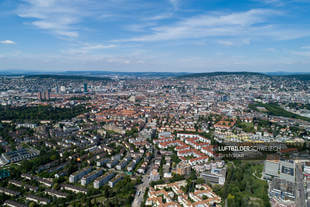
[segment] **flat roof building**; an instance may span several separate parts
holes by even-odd
[[[109,172],[97,178],[94,182],[94,188],[99,189],[99,188],[107,183],[108,183],[109,180],[113,178],[113,177],[117,174],[113,172],[111,173],[110,174]]]
[[[117,175],[117,176],[113,178],[113,179],[109,181],[109,185],[111,188],[115,186],[115,184],[119,182],[123,177],[122,175]]]
[[[82,177],[81,181],[81,185],[85,186],[86,185],[93,181],[94,180],[98,177],[103,174],[103,169],[99,169],[99,170],[94,171],[91,173]]]
[[[87,167],[85,168],[84,168],[76,172],[75,172],[69,176],[69,181],[70,183],[74,183],[81,179],[82,177],[90,172],[91,172],[91,167]]]

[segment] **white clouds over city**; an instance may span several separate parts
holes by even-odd
[[[227,0],[213,1],[160,0],[156,1],[128,0],[24,0],[16,1],[4,0],[7,4],[2,4],[0,20],[5,29],[0,35],[0,55],[11,61],[3,63],[2,68],[15,68],[18,61],[29,63],[28,68],[36,67],[40,64],[34,64],[36,55],[40,55],[37,61],[41,63],[41,59],[52,60],[48,62],[58,68],[68,68],[72,60],[72,68],[78,67],[77,62],[90,64],[88,68],[110,67],[116,70],[132,70],[152,70],[166,67],[165,71],[176,71],[183,70],[203,71],[203,67],[213,69],[229,69],[234,65],[234,69],[249,67],[257,68],[259,60],[266,60],[264,67],[269,69],[279,65],[288,58],[291,63],[284,66],[295,64],[294,69],[302,62],[301,68],[306,69],[308,51],[306,47],[310,45],[310,29],[308,25],[310,18],[307,12],[310,7],[307,0],[266,0],[262,1],[252,0],[233,3]],[[230,57],[244,57],[244,60],[232,61]],[[60,61],[53,62],[51,57],[56,57]],[[189,61],[180,64],[184,59]],[[10,6],[6,10],[3,5]],[[61,65],[61,58],[65,64]],[[208,62],[202,61],[208,58]]]
[[[10,40],[2,40],[1,42],[0,40],[0,44],[12,45],[16,44],[14,41]]]

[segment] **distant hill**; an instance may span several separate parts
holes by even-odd
[[[114,75],[121,76],[140,77],[173,77],[177,76],[186,75],[190,73],[178,72],[123,72],[105,71],[66,71],[63,73],[60,74],[70,75],[72,74],[91,75],[95,75],[110,76]]]
[[[191,73],[183,75],[177,76],[177,78],[191,78],[208,77],[219,76],[232,75],[251,76],[260,76],[276,78],[282,78],[295,79],[303,81],[309,81],[310,79],[310,73],[281,73],[283,72],[268,73],[248,72],[211,72],[207,73]]]
[[[290,75],[294,75],[298,73],[287,72],[285,71],[277,71],[275,72],[268,72],[264,73],[270,76],[279,76]]]
[[[98,77],[86,76],[68,75],[26,75],[25,78],[32,78],[45,79],[49,78],[51,79],[55,79],[62,80],[60,79],[67,80],[88,80],[97,81],[95,80],[102,81],[111,81],[111,79],[107,77]]]
[[[86,70],[82,71],[68,71],[58,72],[48,71],[42,72],[27,70],[3,70],[5,71],[0,71],[0,77],[1,75],[5,76],[20,75],[32,76],[33,75],[57,75],[72,76],[76,76],[77,73],[79,76],[92,77],[105,77],[109,76],[130,77],[142,77],[146,78],[153,77],[163,78],[170,77],[174,77],[189,74],[191,73],[179,72],[131,72],[99,71],[90,71]]]
[[[278,72],[261,73],[257,72],[218,72],[196,73],[174,72],[125,72],[103,71],[75,71],[53,72],[33,72],[24,70],[24,71],[13,70],[11,71],[0,71],[0,75],[7,76],[22,75],[26,77],[39,78],[69,79],[105,80],[109,80],[109,77],[117,76],[120,78],[170,78],[168,77],[177,78],[193,78],[206,77],[221,76],[230,75],[253,76],[260,76],[276,78],[282,78],[295,79],[305,81],[310,81],[310,73],[300,73]]]
[[[268,75],[272,77],[289,78],[289,79],[291,78],[299,80],[306,81],[310,80],[310,73],[300,72],[284,72],[278,71],[280,72],[273,72],[265,73]]]
[[[189,78],[208,77],[219,76],[230,75],[234,75],[251,76],[261,76],[270,77],[267,75],[262,73],[252,72],[211,72],[209,73],[193,73],[185,75],[179,76],[177,77],[180,78]]]
[[[310,79],[310,74],[298,74],[294,75],[289,75],[279,76],[281,77],[288,78],[292,78],[303,81],[309,81]]]

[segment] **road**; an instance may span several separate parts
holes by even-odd
[[[137,191],[134,200],[132,204],[132,207],[140,207],[142,202],[143,201],[145,192],[150,183],[149,177],[154,166],[154,158],[149,162],[152,164],[150,164],[148,169],[146,173],[143,177],[142,180],[142,184],[141,184],[137,186]],[[156,153],[155,154],[156,156]]]
[[[310,200],[307,200],[307,207],[310,207]],[[309,188],[310,184],[307,184],[307,190]],[[308,195],[309,193],[305,194],[307,195],[306,198]]]
[[[147,172],[143,177],[142,180],[142,185],[141,183],[138,187],[137,185],[137,191],[134,200],[132,204],[132,207],[140,207],[143,200],[144,195],[146,190],[150,183],[149,177],[151,172],[152,167],[153,169],[153,164],[151,164],[150,167]]]
[[[296,206],[299,207],[305,207],[306,205],[305,200],[305,196],[303,176],[302,165],[301,163],[297,163],[296,166]]]

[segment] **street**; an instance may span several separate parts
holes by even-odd
[[[143,200],[144,195],[147,188],[148,186],[149,188],[150,181],[149,177],[154,165],[154,157],[151,161],[151,163],[146,173],[143,177],[142,180],[142,185],[141,183],[138,187],[137,185],[137,191],[134,200],[132,204],[132,207],[140,207]]]
[[[303,176],[302,165],[303,164],[300,163],[296,164],[296,206],[299,207],[304,207],[306,206],[305,199],[305,194],[304,187]]]

